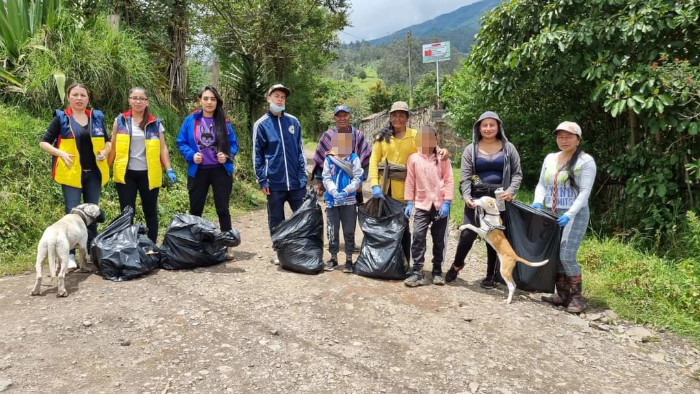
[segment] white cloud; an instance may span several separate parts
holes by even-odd
[[[434,1],[424,0],[351,0],[350,22],[353,26],[345,29],[340,34],[341,41],[350,42],[364,39],[369,40],[385,36],[403,28],[429,20],[442,14],[448,13],[479,0],[438,0]]]

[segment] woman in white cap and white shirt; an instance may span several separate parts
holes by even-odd
[[[544,160],[532,207],[537,208],[545,208],[561,215],[558,220],[559,226],[564,228],[561,240],[560,255],[560,262],[556,279],[556,293],[551,296],[543,296],[542,300],[557,306],[565,306],[570,313],[579,313],[585,308],[581,292],[582,283],[581,270],[576,258],[577,252],[587,228],[590,216],[588,201],[596,175],[596,164],[592,157],[581,150],[580,145],[582,132],[580,126],[574,122],[564,121],[554,131],[560,152],[548,154]]]

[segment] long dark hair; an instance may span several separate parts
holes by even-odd
[[[567,173],[568,180],[570,181],[570,185],[578,192],[578,185],[576,184],[574,171],[576,163],[582,151],[581,147],[578,145],[572,156],[568,162],[563,170]],[[579,138],[580,141],[580,137]]]
[[[216,130],[216,140],[217,150],[228,156],[230,155],[230,146],[228,140],[228,132],[226,124],[226,115],[223,106],[223,101],[218,91],[213,86],[207,85],[200,92],[198,97],[201,101],[202,96],[205,91],[210,91],[215,96],[217,103],[214,113],[214,126]]]
[[[146,106],[143,113],[143,117],[139,124],[139,127],[145,132],[146,125],[148,124],[148,119],[150,116],[149,106],[147,104]],[[148,92],[144,87],[138,86],[134,86],[136,87],[131,88],[129,92],[129,96],[130,98],[134,91],[142,91],[146,97],[147,99],[148,97]]]

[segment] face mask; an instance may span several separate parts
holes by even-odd
[[[279,106],[273,103],[269,103],[269,109],[274,112],[282,112],[286,109],[285,108],[284,106]]]

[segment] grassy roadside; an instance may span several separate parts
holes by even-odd
[[[687,337],[700,345],[700,257],[676,262],[665,259],[636,249],[633,243],[610,237],[602,237],[589,230],[579,250],[578,260],[582,267],[583,274],[584,294],[588,300],[590,306],[611,309],[624,319],[658,328],[665,328]],[[460,225],[462,221],[464,204],[459,192],[459,168],[454,168],[455,190],[455,198],[451,207],[451,222],[455,225]],[[515,199],[530,204],[533,199],[533,193],[527,190],[520,190]],[[691,224],[691,232],[700,240],[700,220],[692,215]]]
[[[38,119],[29,115],[19,108],[0,105],[0,138],[3,142],[0,146],[0,198],[3,202],[3,207],[0,211],[0,277],[32,270],[35,263],[36,246],[44,229],[64,215],[64,208],[61,187],[51,179],[51,161],[49,156],[38,147],[38,143],[51,118]],[[170,150],[173,168],[178,176],[178,183],[171,185],[165,182],[159,193],[160,240],[173,214],[189,212],[189,200],[186,186],[187,178],[185,163],[175,145],[177,127],[166,127],[166,141]],[[257,187],[235,180],[231,206],[233,216],[264,206],[264,197]],[[114,184],[110,181],[103,189],[99,205],[105,210],[108,223],[119,214],[119,202]],[[211,192],[203,216],[216,223],[217,219]],[[137,207],[136,222],[144,222],[141,209]]]

